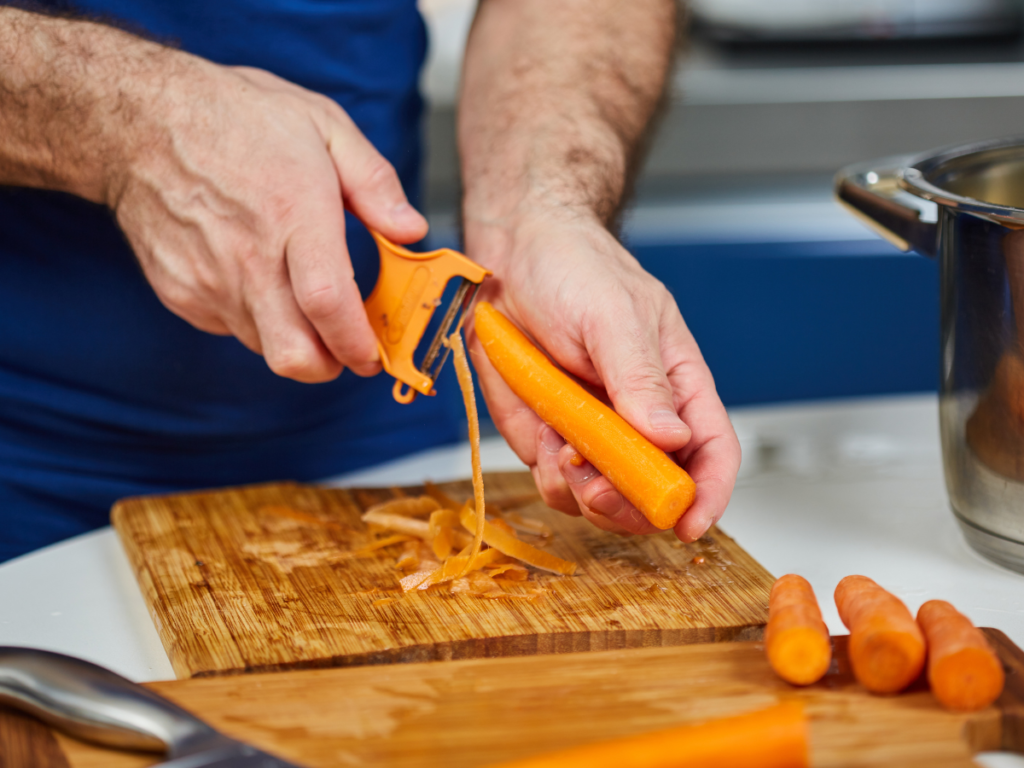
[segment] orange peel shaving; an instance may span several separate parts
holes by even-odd
[[[375,505],[366,510],[364,514],[375,513],[382,513],[399,515],[407,517],[423,517],[440,508],[440,504],[434,499],[427,495],[415,497],[407,497],[392,499]]]
[[[480,436],[479,421],[471,372],[459,327],[448,337],[447,342],[452,352],[454,366],[466,409],[471,452],[472,480],[476,513],[475,529],[467,528],[475,534],[470,555],[476,556],[480,551],[483,540],[485,521],[484,487],[480,454]]]
[[[524,581],[528,579],[529,573],[526,568],[516,563],[503,563],[487,569],[487,573],[490,577],[495,578],[500,577],[512,581]]]
[[[547,524],[535,519],[527,518],[516,512],[511,511],[503,513],[502,517],[505,522],[518,531],[535,535],[547,538],[553,536],[553,531]]]
[[[419,584],[417,588],[421,590],[427,589],[432,586],[454,580],[470,573],[475,572],[489,565],[493,564],[503,556],[501,552],[495,549],[488,549],[480,552],[474,556],[462,555],[450,557],[442,564],[440,568],[430,574],[429,578]]]
[[[576,563],[562,559],[550,553],[536,548],[516,538],[514,534],[484,520],[482,537],[484,542],[512,558],[525,562],[537,568],[563,575],[573,575],[577,567]],[[470,531],[477,522],[477,516],[466,507],[460,515],[462,525]]]
[[[356,557],[365,557],[372,556],[382,549],[400,543],[404,543],[415,539],[407,534],[394,534],[367,544],[355,552]]]
[[[429,529],[431,533],[430,543],[435,555],[439,560],[443,560],[450,555],[455,543],[455,528],[459,523],[457,514],[448,509],[438,509],[431,513],[429,521]]]
[[[425,496],[397,499],[373,506],[361,516],[367,524],[394,531],[398,534],[369,545],[375,549],[405,541],[405,550],[396,563],[401,570],[413,571],[399,580],[403,592],[426,590],[434,586],[451,582],[450,592],[488,598],[534,599],[545,592],[541,588],[521,592],[520,585],[509,585],[515,591],[509,592],[493,577],[500,576],[504,582],[525,582],[530,576],[525,567],[508,559],[513,558],[540,569],[571,576],[576,570],[576,564],[536,548],[518,539],[515,528],[541,536],[551,536],[550,528],[542,523],[513,515],[487,522],[480,451],[480,429],[471,372],[460,330],[456,329],[444,342],[450,347],[467,415],[472,467],[473,501],[461,505],[430,482],[425,483]],[[527,503],[537,500],[536,494],[525,497]],[[456,529],[460,525],[474,536]],[[457,554],[451,554],[456,547],[463,547]],[[415,519],[429,515],[429,520]]]

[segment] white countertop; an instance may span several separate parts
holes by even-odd
[[[903,599],[913,612],[927,599],[938,598],[950,601],[979,625],[997,627],[1024,648],[1024,576],[984,560],[966,545],[950,511],[942,477],[936,397],[925,395],[737,409],[730,412],[744,447],[744,467],[731,503],[721,526],[773,574],[800,573],[812,582],[832,634],[845,634],[831,596],[839,579],[856,572],[869,576]],[[84,657],[138,681],[173,679],[172,671],[115,534],[108,527],[0,565],[0,645],[34,646]],[[441,481],[469,476],[468,445],[427,452],[329,481],[333,484],[364,485],[409,484],[426,478]],[[522,469],[522,465],[500,437],[484,441],[484,470]],[[1024,760],[993,755],[978,761],[989,767],[1024,765]]]

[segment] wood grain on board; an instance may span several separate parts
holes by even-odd
[[[577,575],[566,578],[536,571],[531,578],[544,592],[533,599],[484,599],[436,589],[402,595],[394,556],[358,557],[353,553],[372,539],[360,519],[362,510],[392,497],[421,495],[423,488],[343,490],[284,483],[189,494],[128,499],[115,505],[112,517],[177,678],[285,669],[631,648],[760,638],[766,619],[772,576],[719,528],[692,545],[681,544],[672,533],[626,539],[600,531],[586,521],[557,513],[540,503],[529,472],[486,475],[487,503],[545,521],[553,531],[549,551],[579,563]],[[469,481],[439,486],[460,501],[472,497]]]
[[[69,768],[68,760],[51,731],[41,721],[17,711],[0,706],[0,768]]]
[[[1013,722],[1020,715],[1022,652],[998,631],[986,630],[1008,668],[1008,688],[996,706],[969,715],[941,710],[921,680],[901,695],[880,697],[869,694],[851,678],[844,637],[835,638],[835,663],[826,678],[811,687],[796,688],[778,679],[768,666],[761,643],[743,642],[521,658],[299,671],[157,683],[147,685],[234,736],[310,768],[344,765],[367,765],[395,768],[471,768],[570,746],[758,709],[787,698],[803,701],[810,720],[811,764],[817,768],[886,767],[967,768],[975,751],[1020,747]],[[112,752],[61,739],[72,768],[140,768],[157,763],[155,756]]]

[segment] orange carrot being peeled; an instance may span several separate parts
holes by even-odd
[[[909,685],[921,672],[925,659],[925,640],[920,628],[903,602],[867,577],[855,575],[842,579],[835,590],[835,600],[840,617],[850,631],[849,654],[852,669],[858,681],[871,692],[883,694],[897,693]]]
[[[786,702],[752,713],[581,746],[502,764],[492,768],[751,768],[805,768],[808,764],[808,726],[802,706],[795,702]]]
[[[765,633],[765,650],[770,664],[775,672],[786,681],[796,685],[808,685],[816,682],[824,676],[830,666],[832,654],[830,637],[812,588],[805,578],[794,574],[788,574],[775,581],[770,594],[769,618]]]
[[[947,709],[958,711],[972,711],[982,709],[995,701],[1003,690],[1005,675],[1002,665],[980,630],[973,625],[970,620],[946,601],[932,600],[921,605],[917,618],[927,640],[928,652],[928,680],[934,696]]]
[[[490,361],[512,391],[602,473],[652,524],[661,529],[672,528],[694,501],[697,488],[690,476],[667,455],[645,438],[612,409],[600,401],[552,363],[510,320],[487,302],[480,302],[475,309],[475,331]]]

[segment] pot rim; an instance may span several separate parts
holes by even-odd
[[[1020,149],[1020,159],[1024,163],[1024,135],[995,139],[952,146],[911,157],[907,165],[898,170],[897,174],[900,187],[917,196],[951,208],[1018,226],[1024,226],[1024,209],[987,202],[956,194],[927,180],[951,162],[969,157],[1016,147]]]

